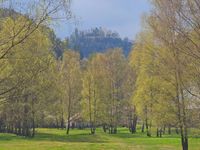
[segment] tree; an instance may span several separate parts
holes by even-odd
[[[105,67],[106,75],[106,83],[108,84],[107,91],[107,99],[108,99],[106,103],[107,107],[107,111],[109,123],[109,131],[112,135],[113,134],[117,133],[117,127],[121,118],[122,117],[120,117],[123,110],[123,106],[125,99],[125,95],[123,90],[125,81],[126,81],[126,68],[127,62],[124,55],[123,54],[121,49],[111,49],[105,53],[106,58],[104,63]]]
[[[62,74],[61,79],[62,83],[61,87],[63,88],[64,92],[63,98],[67,113],[67,134],[69,134],[70,125],[71,117],[77,113],[76,109],[77,110],[80,107],[79,102],[80,104],[81,94],[81,78],[80,61],[80,57],[78,53],[69,50],[64,52],[61,69]]]
[[[98,54],[91,56],[91,57],[88,61],[86,69],[84,71],[82,97],[82,104],[83,116],[87,122],[88,121],[89,121],[91,130],[91,134],[95,134],[96,128],[105,118],[105,112],[104,114],[105,106],[104,102],[105,95],[104,91],[105,92],[104,87],[106,86],[104,82],[105,72],[102,62],[105,58],[106,57],[102,54]]]
[[[174,126],[180,128],[181,138],[183,150],[188,150],[188,130],[191,126],[190,121],[191,114],[198,105],[197,103],[198,95],[196,91],[199,87],[194,82],[198,73],[197,69],[198,67],[198,55],[196,42],[198,41],[196,36],[197,32],[194,26],[198,21],[191,17],[197,16],[196,12],[198,12],[197,3],[194,1],[173,1],[155,0],[153,3],[155,7],[150,16],[147,17],[147,23],[142,33],[141,33],[136,45],[131,55],[132,59],[132,65],[137,74],[136,89],[134,93],[134,99],[138,101],[138,105],[137,109],[144,118],[148,120],[149,113],[150,115],[150,124],[155,123],[159,129],[163,126]],[[168,114],[166,118],[160,117],[164,112]],[[168,106],[163,108],[163,105]]]
[[[62,17],[67,19],[70,18],[71,14],[70,9],[69,11],[70,1],[63,0],[55,1],[54,2],[50,0],[44,1],[40,1],[32,0],[29,2],[23,1],[25,2],[20,3],[11,1],[12,0],[7,0],[9,1],[3,1],[0,3],[3,10],[1,10],[2,17],[9,17],[13,19],[18,18],[16,19],[21,20],[16,22],[15,21],[13,29],[14,31],[16,26],[18,29],[17,31],[13,33],[10,37],[1,35],[1,41],[0,48],[1,54],[0,59],[4,58],[14,47],[21,43],[40,27],[42,26],[42,24],[46,23],[51,19],[59,19],[59,18],[55,16],[62,11],[63,13]],[[13,10],[15,10],[21,12],[23,12],[27,15],[23,17]],[[7,8],[9,5],[9,9]]]
[[[9,68],[8,72],[4,74],[2,81],[1,88],[6,82],[6,88],[11,89],[12,90],[4,94],[1,98],[7,102],[3,107],[5,111],[1,114],[1,118],[4,114],[6,117],[4,118],[3,116],[4,128],[7,132],[17,133],[15,134],[26,136],[35,136],[35,123],[37,112],[36,106],[37,108],[42,100],[43,100],[41,92],[45,85],[44,83],[46,74],[43,72],[47,72],[50,64],[53,58],[49,50],[51,46],[50,42],[48,38],[48,35],[44,34],[40,28],[33,34],[26,39],[26,42],[15,47],[16,51],[10,52],[9,57],[6,61],[2,61],[7,63],[5,67]],[[14,20],[10,20],[11,25]],[[6,74],[10,74],[9,76]]]
[[[35,0],[20,2],[9,0],[2,0],[4,1],[0,1],[0,8],[1,6],[0,15],[1,20],[0,23],[1,28],[0,33],[0,59],[3,66],[1,64],[1,70],[6,67],[6,61],[12,53],[14,51],[18,49],[19,48],[14,48],[26,42],[27,37],[28,38],[33,34],[40,28],[41,31],[43,29],[41,28],[52,20],[59,19],[59,18],[55,17],[62,12],[62,18],[63,16],[66,20],[67,19],[71,18],[70,5],[70,1],[66,0],[53,1],[49,0],[45,1],[35,1]],[[5,89],[1,91],[0,95],[3,95],[11,91],[16,88],[16,85],[15,85],[9,89]]]
[[[137,122],[138,118],[137,109],[135,103],[132,98],[133,98],[133,91],[135,90],[136,78],[136,73],[132,67],[130,63],[130,57],[127,61],[127,62],[125,70],[125,80],[123,84],[124,101],[123,106],[123,112],[125,112],[124,117],[127,116],[128,118],[128,124],[129,130],[132,134],[136,132],[137,126]]]
[[[155,44],[153,35],[150,31],[146,30],[146,33],[141,33],[139,38],[137,39],[136,44],[130,56],[130,63],[136,72],[136,87],[134,93],[133,100],[135,101],[138,113],[144,121],[146,125],[147,133],[148,136],[151,136],[151,127],[153,124],[158,126],[160,132],[164,128],[165,126],[176,125],[175,117],[176,111],[174,104],[174,100],[176,96],[175,93],[175,89],[172,78],[171,73],[172,70],[166,69],[166,62],[167,60],[163,62],[164,58],[171,58],[163,51],[166,49],[158,47],[159,46]],[[163,117],[162,113],[164,113],[166,117]]]
[[[187,101],[194,96],[198,97],[198,93],[194,90],[198,88],[193,81],[187,79],[194,79],[196,78],[187,72],[192,70],[196,70],[199,62],[199,35],[199,24],[198,15],[200,11],[198,1],[192,0],[191,1],[187,0],[170,1],[158,0],[153,1],[154,9],[148,20],[149,25],[153,32],[155,38],[159,43],[160,46],[165,47],[165,52],[171,56],[171,62],[167,61],[167,66],[171,69],[174,75],[172,81],[175,85],[176,97],[176,104],[178,112],[179,127],[181,132],[182,146],[183,150],[188,150],[188,129],[189,125],[187,120],[188,120],[188,108],[191,104],[192,101]],[[171,64],[173,67],[169,67]]]

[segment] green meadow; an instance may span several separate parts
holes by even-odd
[[[150,138],[144,133],[139,132],[135,134],[130,134],[126,128],[120,128],[117,134],[112,135],[103,132],[102,129],[98,129],[96,135],[90,135],[88,129],[82,130],[75,129],[70,131],[70,135],[66,135],[66,130],[50,129],[37,129],[37,133],[35,138],[30,138],[20,137],[13,134],[0,134],[0,150],[181,150],[181,146],[180,139],[179,135],[174,134],[170,135],[165,135],[161,138],[158,138],[154,135]],[[197,135],[189,138],[189,150],[200,150],[200,139]]]

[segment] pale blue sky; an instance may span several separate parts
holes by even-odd
[[[128,37],[132,40],[134,40],[136,34],[140,31],[141,27],[141,18],[144,13],[148,13],[150,9],[150,5],[148,1],[149,0],[73,0],[72,5],[72,10],[73,14],[77,17],[75,18],[77,19],[69,21],[72,23],[63,22],[58,25],[55,26],[57,26],[55,31],[60,38],[63,38],[69,35],[74,29],[76,27],[82,30],[85,30],[90,29],[96,27],[101,27],[114,31],[118,32],[122,37]]]

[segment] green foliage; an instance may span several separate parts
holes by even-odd
[[[15,131],[18,134],[23,134],[27,136],[31,135],[29,128],[35,128],[35,120],[38,111],[44,101],[42,92],[46,87],[48,83],[46,79],[50,64],[51,64],[54,58],[53,57],[49,50],[51,45],[46,33],[45,35],[41,28],[39,28],[28,37],[21,43],[18,43],[19,39],[23,38],[27,33],[27,32],[20,29],[23,29],[23,24],[20,22],[32,23],[23,17],[19,17],[14,20],[11,18],[6,18],[2,24],[1,34],[3,34],[4,38],[8,37],[8,42],[8,43],[2,46],[2,57],[1,61],[4,65],[3,67],[7,68],[2,73],[1,79],[2,81],[0,86],[5,90],[9,90],[4,94],[2,94],[3,98],[6,102],[3,107],[1,114],[1,120],[4,122],[1,125],[1,130],[11,130],[8,132],[14,132],[14,127],[20,129]],[[9,40],[9,37],[16,35],[14,34],[19,33],[17,37],[12,40]],[[13,30],[8,30],[8,26],[12,29]],[[12,130],[11,128],[8,129],[8,126],[12,126]],[[11,47],[13,48],[8,51],[7,50]],[[16,47],[12,47],[13,44]]]

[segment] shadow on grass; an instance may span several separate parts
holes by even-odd
[[[160,138],[153,134],[151,137],[148,137],[146,134],[146,132],[137,132],[132,134],[128,132],[127,133],[121,132],[120,132],[116,134],[110,134],[111,137],[114,137],[124,139],[131,139],[138,138],[138,139],[140,138],[145,139],[143,138],[148,139],[152,138],[150,139],[159,138],[159,139],[166,138],[180,138],[180,135],[174,134],[171,135],[165,134]]]
[[[67,132],[64,130],[54,130],[49,129],[45,130],[39,130],[34,138],[27,138],[18,136],[11,134],[0,134],[0,141],[11,141],[15,140],[15,141],[19,140],[34,141],[43,141],[62,142],[69,142],[94,143],[108,143],[114,140],[122,140],[122,138],[125,142],[127,140],[129,141],[135,138],[140,139],[149,139],[151,138],[147,137],[145,131],[144,133],[138,132],[134,134],[129,133],[127,130],[128,129],[121,129],[117,134],[113,134],[103,133],[102,131],[98,130],[98,132],[94,135],[89,134],[89,131],[85,130],[77,130],[73,131],[68,135],[64,134]],[[171,138],[179,138],[179,135],[165,135],[162,137],[166,139]],[[152,138],[156,138],[155,135],[154,137],[150,137]]]
[[[106,139],[108,138],[101,137],[100,135],[96,134],[97,135],[84,134],[78,133],[80,134],[71,134],[67,135],[63,133],[63,134],[50,133],[46,133],[40,132],[35,134],[37,135],[33,138],[29,138],[18,136],[11,134],[0,134],[0,141],[8,141],[19,140],[36,141],[45,141],[68,142],[79,142],[96,143],[107,143],[110,141]]]
[[[131,138],[146,138],[145,134],[141,133],[143,134],[136,134],[138,133],[133,134],[129,133],[119,133],[115,134],[108,134],[113,137],[126,139]]]
[[[19,137],[15,135],[11,134],[7,134],[6,132],[6,134],[2,133],[0,135],[0,141],[10,141],[16,139],[20,139],[21,138],[22,139],[24,137]]]
[[[69,142],[79,142],[96,143],[105,143],[109,142],[98,135],[82,134],[73,134],[69,135],[63,134],[61,135],[49,133],[37,133],[36,137],[32,139],[29,140],[36,140],[43,141],[41,140],[50,141]]]

